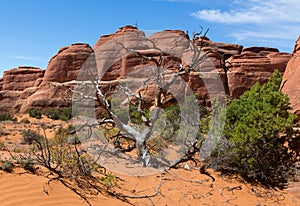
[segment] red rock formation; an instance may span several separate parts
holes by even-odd
[[[288,95],[289,96],[292,108],[292,112],[296,113],[298,116],[298,120],[300,121],[300,69],[300,36],[299,36],[293,51],[292,57],[289,61],[288,63],[284,74],[282,83],[281,88],[282,92]]]
[[[136,42],[137,39],[141,36],[145,37],[145,33],[142,31],[138,30],[138,28],[130,25],[129,25],[119,28],[117,32],[112,34],[106,35],[101,36],[94,46],[94,50],[97,51],[98,47],[112,40],[114,40],[119,37],[122,36],[127,39],[124,41],[129,42],[132,42],[130,41]],[[112,49],[114,48],[109,48]],[[121,40],[123,41],[125,40]],[[127,35],[128,34],[130,35]]]
[[[178,68],[179,64],[188,65],[192,63],[193,51],[186,49],[190,46],[188,37],[185,32],[178,30],[168,30],[156,33],[148,37],[134,26],[125,26],[113,34],[102,36],[94,46],[94,51],[88,44],[74,44],[68,47],[63,47],[50,61],[45,73],[41,70],[30,68],[15,69],[5,72],[4,78],[0,82],[0,111],[25,112],[34,107],[40,108],[53,107],[61,108],[71,106],[69,88],[74,86],[74,82],[78,77],[79,71],[85,71],[90,59],[93,65],[97,64],[98,72],[103,75],[102,80],[107,81],[118,80],[129,76],[131,83],[145,81],[151,74],[152,70],[155,65],[153,61],[141,58],[130,50],[134,49],[140,53],[162,61],[162,67],[171,71]],[[183,77],[188,86],[199,96],[203,104],[219,92],[224,91],[236,98],[258,81],[262,83],[268,79],[275,69],[283,72],[287,62],[290,58],[291,54],[281,53],[276,49],[259,47],[244,48],[240,45],[213,42],[206,38],[202,37],[195,40],[195,44],[202,47],[202,54],[206,53],[205,61],[194,71]],[[151,85],[143,93],[147,103],[150,105],[156,91],[155,86]],[[179,84],[174,86],[172,95],[180,95],[184,92]],[[165,52],[162,56],[160,51],[154,49],[151,41],[155,41],[157,46]],[[175,99],[171,96],[166,99],[171,102]],[[300,50],[298,43],[294,53]],[[218,75],[221,75],[221,83]]]
[[[2,113],[11,112],[11,111],[14,106],[18,101],[20,96],[22,93],[22,91],[9,91],[5,90],[7,91],[0,91],[0,113]]]
[[[283,73],[285,69],[287,63],[291,57],[291,55],[286,53],[280,53],[277,49],[260,47],[252,47],[248,48],[244,48],[241,54],[234,55],[228,59],[226,64],[229,70],[228,75],[228,82],[230,94],[233,98],[237,98],[257,82],[264,83],[268,80],[270,76],[276,69]]]
[[[0,78],[0,92],[2,90],[3,86],[3,78]]]
[[[27,88],[34,86],[36,83],[37,79],[42,78],[44,75],[44,71],[38,68],[21,66],[21,67],[15,69],[9,70],[4,72],[2,90],[18,91],[22,91]]]
[[[41,109],[52,108],[65,108],[71,106],[71,99],[70,99],[72,96],[69,92],[70,85],[58,83],[49,83],[51,84],[43,85],[36,89],[29,89],[24,91],[20,96],[18,103],[14,105],[13,110],[22,113],[28,112],[31,108],[37,108]]]
[[[52,57],[48,64],[42,84],[45,84],[49,82],[61,82],[59,83],[71,81],[76,79],[79,71],[86,60],[90,55],[93,51],[91,47],[87,44],[77,43],[78,44],[73,44],[70,46],[61,48],[56,55]]]

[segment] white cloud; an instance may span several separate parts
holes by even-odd
[[[14,58],[23,60],[38,61],[44,61],[44,59],[36,57],[26,56],[14,56]]]
[[[202,10],[192,13],[191,15],[202,20],[220,23],[225,23],[229,24],[236,23],[258,23],[263,24],[271,22],[276,22],[278,23],[283,22],[296,23],[300,23],[300,14],[299,10],[300,6],[298,0],[267,0],[263,1],[251,0],[245,1],[236,1],[232,6],[236,8],[228,11],[223,11],[214,9],[206,10]]]
[[[262,19],[260,16],[254,15],[253,14],[253,13],[248,11],[240,12],[235,12],[231,10],[230,12],[223,12],[219,10],[212,9],[210,10],[201,10],[197,12],[192,13],[192,16],[196,17],[203,20],[220,23],[236,23],[253,22],[258,23],[262,21]]]
[[[231,33],[230,36],[235,38],[239,43],[250,42],[267,42],[267,40],[274,42],[279,41],[277,46],[285,44],[283,42],[289,43],[294,42],[300,34],[300,5],[299,0],[267,0],[263,1],[259,0],[234,0],[232,5],[228,6],[228,9],[218,9],[200,10],[191,14],[193,16],[201,20],[204,20],[210,22],[224,24],[230,26]]]

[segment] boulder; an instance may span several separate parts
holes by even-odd
[[[289,96],[292,108],[292,112],[294,112],[298,117],[299,122],[300,120],[300,83],[299,85],[300,79],[300,36],[299,36],[293,51],[292,57],[289,61],[286,67],[283,78],[281,87],[281,91]]]
[[[25,89],[33,86],[36,85],[36,81],[44,76],[45,71],[38,68],[32,67],[22,66],[17,68],[9,70],[4,72],[4,74],[2,82],[2,90],[17,91],[21,91],[25,90]]]

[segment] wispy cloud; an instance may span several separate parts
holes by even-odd
[[[267,0],[263,1],[253,0],[247,0],[245,1],[235,1],[234,5],[235,9],[231,9],[227,11],[223,11],[214,9],[206,10],[202,10],[192,13],[191,15],[197,18],[208,21],[220,23],[225,23],[229,24],[236,23],[254,23],[263,24],[273,22],[281,23],[285,22],[292,23],[300,23],[300,19],[299,4],[298,0]]]
[[[210,22],[228,25],[232,25],[232,30],[236,30],[231,32],[230,36],[234,37],[238,41],[246,41],[251,38],[258,41],[271,40],[278,39],[282,41],[295,41],[300,32],[300,5],[298,0],[267,0],[263,1],[257,0],[235,0],[229,9],[224,9],[222,10],[218,9],[200,10],[192,13],[191,15],[196,18]]]
[[[24,60],[37,61],[45,61],[45,59],[37,57],[27,56],[15,56],[12,58]]]

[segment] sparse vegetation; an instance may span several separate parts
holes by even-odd
[[[26,130],[23,130],[22,133],[22,139],[20,143],[23,144],[32,144],[36,142],[41,142],[41,141],[43,138],[43,136],[36,132],[30,129]]]
[[[25,118],[21,120],[20,123],[27,124],[31,123],[29,122],[31,121],[26,118]]]
[[[107,175],[101,178],[101,181],[102,183],[106,188],[108,190],[111,188],[116,186],[117,184],[117,180],[116,176],[110,173],[107,174]]]
[[[49,118],[54,120],[58,120],[61,112],[59,110],[52,108],[47,108],[47,109],[43,111],[43,114]]]
[[[81,149],[80,141],[75,142],[75,144],[70,142],[70,131],[75,129],[73,125],[70,125],[66,128],[60,127],[53,138],[49,139],[45,136],[39,134],[32,130],[27,130],[23,131],[23,142],[30,145],[28,147],[24,154],[13,155],[13,159],[23,168],[31,172],[36,172],[36,165],[42,166],[48,169],[51,173],[55,175],[55,179],[60,180],[63,184],[71,189],[78,195],[89,203],[86,194],[90,192],[92,194],[102,189],[104,182],[106,188],[110,188],[114,186],[116,182],[111,175],[106,174],[106,170],[96,163],[94,159]],[[94,173],[98,173],[98,176],[94,176]],[[75,182],[73,183],[67,182],[70,180]],[[97,184],[103,182],[102,185]]]
[[[17,118],[15,118],[11,115],[6,113],[2,113],[1,115],[0,113],[0,122],[3,121],[14,121],[15,123],[16,119]]]
[[[49,118],[54,120],[58,120],[59,119],[65,121],[70,120],[72,117],[72,107],[70,107],[68,108],[63,110],[59,110],[54,108],[47,108],[47,109],[43,111],[43,114]]]
[[[13,171],[14,165],[13,160],[4,160],[6,161],[2,162],[0,169],[7,172],[11,173]]]
[[[39,109],[35,108],[33,108],[29,110],[29,116],[33,118],[40,119],[42,118],[42,113]]]

